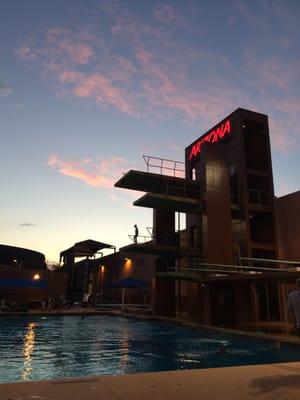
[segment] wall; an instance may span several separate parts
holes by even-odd
[[[296,260],[296,261],[300,260],[300,191],[281,197],[277,198],[276,197],[275,201],[277,220],[277,225],[279,248],[279,259]]]

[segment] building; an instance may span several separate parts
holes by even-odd
[[[51,271],[47,269],[44,254],[32,250],[6,245],[0,245],[0,298],[3,304],[12,305],[12,310],[23,309],[29,307],[41,307],[41,303],[51,297],[54,303],[58,303],[65,294],[67,278],[67,274],[59,271]]]
[[[185,149],[185,163],[145,156],[147,171],[130,170],[116,182],[115,187],[144,191],[145,195],[135,201],[134,205],[153,209],[153,238],[145,243],[134,243],[120,249],[129,254],[150,254],[155,256],[155,272],[153,278],[153,305],[155,314],[172,317],[183,317],[207,324],[242,327],[264,321],[287,322],[286,297],[300,273],[296,267],[296,262],[278,262],[279,255],[292,260],[297,260],[296,243],[291,251],[285,243],[294,232],[283,227],[285,199],[276,199],[278,218],[276,218],[268,121],[267,115],[239,108],[221,121]],[[183,219],[187,221],[183,228],[178,221]],[[299,233],[299,213],[296,225]]]

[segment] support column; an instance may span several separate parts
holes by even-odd
[[[154,315],[159,316],[175,317],[176,313],[176,302],[175,281],[173,278],[161,277],[155,277],[153,287],[154,300],[153,303],[153,311]],[[175,226],[175,212],[171,210],[161,209],[154,209],[153,214],[154,240],[156,244],[163,245],[176,245]],[[169,266],[175,266],[175,259],[171,257],[161,257],[156,260],[155,267],[156,273],[164,270]]]
[[[280,321],[282,322],[289,323],[289,319],[287,305],[287,301],[286,286],[285,282],[279,282],[278,285],[279,306],[280,314]]]
[[[206,325],[211,325],[211,308],[210,293],[210,289],[209,284],[205,284],[205,285],[203,288],[203,323]]]
[[[254,282],[251,282],[250,285],[250,303],[251,307],[250,312],[250,316],[251,322],[255,322],[259,321],[259,307],[257,295]]]
[[[232,229],[231,208],[230,191],[229,172],[226,158],[226,154],[223,147],[214,144],[205,146],[204,151],[204,161],[206,188],[206,212],[203,218],[203,249],[209,263],[224,264],[233,264],[233,244]]]
[[[174,280],[169,278],[163,277],[154,277],[153,282],[154,303],[153,312],[154,316],[158,316],[175,317],[176,306],[175,291],[175,284]]]

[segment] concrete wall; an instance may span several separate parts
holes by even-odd
[[[279,255],[280,259],[295,260],[300,260],[300,191],[281,197],[277,198],[276,197],[275,201],[277,220],[277,227],[279,247]]]

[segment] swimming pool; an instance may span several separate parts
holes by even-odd
[[[284,344],[279,350],[273,347],[271,342],[263,340],[254,340],[241,336],[219,334],[212,330],[195,330],[184,327],[112,316],[87,316],[83,319],[79,316],[53,316],[49,317],[31,316],[8,316],[0,318],[0,382],[48,379],[94,375],[115,375],[131,373],[214,367],[294,361],[300,360],[300,347]]]

